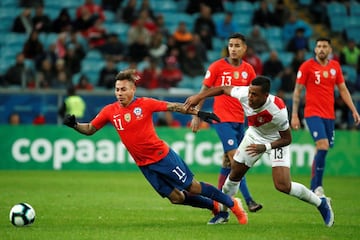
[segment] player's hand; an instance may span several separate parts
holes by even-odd
[[[63,124],[69,126],[67,127],[75,128],[75,127],[77,124],[76,120],[75,115],[71,115],[67,114],[64,118],[63,120]]]
[[[199,111],[197,114],[198,117],[204,121],[211,124],[213,121],[211,120],[217,121],[215,122],[220,122],[220,121],[219,117],[215,114],[211,112]]]
[[[199,103],[201,99],[199,97],[198,99],[198,94],[196,95],[194,95],[187,98],[184,103],[184,107],[187,111],[188,110],[192,107],[196,107],[198,103]]]
[[[291,125],[292,129],[297,130],[299,130],[301,127],[300,121],[297,115],[292,115],[291,121]]]

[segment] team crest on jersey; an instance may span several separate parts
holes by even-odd
[[[235,79],[238,79],[239,77],[240,76],[238,71],[234,71],[233,75]]]
[[[134,112],[135,115],[137,119],[142,117],[142,109],[140,107],[136,107],[133,112]]]
[[[333,76],[337,75],[336,74],[336,70],[333,68],[330,69],[330,74]]]
[[[329,76],[329,75],[328,71],[323,71],[323,76],[324,78],[328,78]]]
[[[241,73],[243,79],[247,79],[248,77],[248,73],[244,71]]]
[[[127,122],[130,122],[131,120],[131,114],[130,113],[126,113],[124,116],[124,120]]]

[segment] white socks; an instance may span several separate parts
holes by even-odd
[[[299,199],[309,203],[318,207],[321,203],[321,199],[314,193],[303,185],[299,183],[295,182],[291,182],[291,189],[289,193],[289,195],[299,198]]]
[[[240,182],[232,181],[227,177],[222,189],[222,191],[226,194],[230,196],[235,196],[235,195],[237,192],[239,188]]]

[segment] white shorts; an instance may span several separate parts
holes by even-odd
[[[237,149],[235,155],[234,154],[234,159],[236,162],[243,163],[249,167],[251,167],[263,156],[270,159],[272,164],[272,167],[278,167],[276,166],[286,167],[290,168],[290,149],[289,145],[284,147],[269,150],[261,154],[259,154],[255,156],[250,156],[245,150],[248,145],[253,144],[266,144],[258,141],[260,140],[247,134],[246,133],[241,143]]]

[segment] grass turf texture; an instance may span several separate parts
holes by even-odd
[[[71,240],[92,239],[245,239],[308,239],[358,239],[360,232],[360,206],[358,202],[360,195],[359,191],[360,177],[325,177],[326,193],[332,198],[333,208],[335,212],[335,224],[331,229],[325,226],[320,215],[315,207],[278,192],[273,188],[271,175],[254,175],[250,173],[247,177],[251,191],[257,201],[261,202],[264,207],[259,213],[249,213],[249,225],[239,225],[232,214],[229,223],[222,225],[206,225],[207,221],[211,218],[211,214],[208,210],[198,209],[187,206],[171,205],[167,199],[162,199],[150,186],[139,172],[128,173],[116,172],[56,171],[0,171],[0,238],[5,240],[20,239],[32,240],[51,239]],[[36,214],[35,223],[28,227],[15,227],[9,222],[8,215],[11,207],[18,202],[27,202],[35,208]],[[216,184],[217,174],[202,174],[195,175],[197,179]],[[309,180],[309,176],[294,176],[294,180],[307,184]]]

